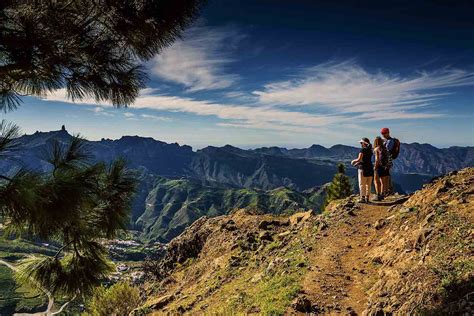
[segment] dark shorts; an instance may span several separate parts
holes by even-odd
[[[390,169],[388,169],[383,167],[379,167],[376,169],[376,173],[379,177],[383,177],[390,176]]]
[[[374,175],[374,170],[372,166],[368,167],[363,167],[362,169],[364,178],[365,177],[373,177]]]

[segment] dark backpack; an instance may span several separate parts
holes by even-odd
[[[390,152],[390,157],[393,161],[395,159],[399,156],[400,150],[400,141],[396,138],[392,138],[394,142],[394,145],[391,151]]]
[[[389,169],[392,167],[392,161],[390,153],[386,148],[385,146],[381,146],[381,157],[380,163],[382,168]]]

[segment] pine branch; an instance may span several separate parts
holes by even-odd
[[[64,244],[56,253],[53,258],[56,258],[54,259],[58,258],[59,254],[67,247],[70,245],[71,245],[72,241],[71,242]]]
[[[6,176],[2,175],[0,175],[0,179],[6,180],[11,182],[12,180],[12,179]]]

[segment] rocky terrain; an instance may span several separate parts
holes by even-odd
[[[148,314],[162,315],[185,314],[298,314],[311,313],[330,315],[406,315],[414,314],[469,315],[474,311],[474,258],[473,254],[474,168],[467,168],[434,180],[409,197],[395,196],[379,204],[358,204],[354,197],[332,202],[325,213],[318,215],[310,211],[289,216],[257,215],[241,210],[225,216],[199,219],[168,245],[167,253],[153,274],[154,280],[144,284],[147,302],[133,313],[137,315]]]

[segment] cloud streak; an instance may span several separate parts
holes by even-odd
[[[445,115],[431,109],[440,98],[450,96],[449,88],[474,85],[474,73],[461,70],[443,69],[432,72],[420,72],[410,77],[405,77],[381,72],[371,73],[352,61],[338,63],[327,63],[305,69],[295,79],[265,84],[263,88],[254,92],[255,100],[242,97],[244,93],[240,91],[226,91],[226,98],[218,102],[187,97],[158,94],[156,89],[144,89],[132,108],[193,114],[199,116],[211,116],[218,119],[215,125],[223,127],[301,133],[316,133],[323,134],[335,127],[342,125],[362,126],[363,122],[375,122],[380,121],[439,118]],[[171,118],[164,116],[126,112],[125,118],[131,120],[147,120],[171,122]],[[99,115],[109,112],[101,109],[111,107],[111,103],[103,102],[98,104],[92,99],[85,99],[76,103],[100,106],[92,110]],[[46,97],[47,100],[74,103],[67,98],[66,89],[61,89]]]
[[[275,82],[267,84],[261,89],[253,92],[258,98],[261,104],[277,106],[296,106],[323,109],[340,113],[387,113],[418,110],[434,104],[436,100],[449,94],[446,89],[456,87],[474,85],[474,73],[461,70],[444,68],[431,72],[420,72],[410,77],[404,77],[394,74],[389,74],[381,72],[371,73],[357,64],[352,60],[338,63],[330,62],[307,68],[297,75],[296,79]],[[420,118],[424,116],[416,113],[404,112],[403,118]],[[425,113],[425,117],[434,117],[436,113]]]
[[[183,40],[179,40],[154,58],[150,64],[151,73],[163,79],[184,85],[189,92],[204,90],[210,90],[221,89],[229,87],[239,79],[239,75],[229,74],[225,73],[225,67],[233,61],[229,54],[236,42],[240,41],[244,36],[235,29],[230,27],[215,28],[201,27],[195,27],[188,30],[184,36]]]
[[[286,130],[292,130],[296,132],[319,131],[321,127],[346,119],[342,116],[330,115],[315,115],[294,111],[288,111],[265,106],[253,106],[224,104],[181,97],[160,95],[142,95],[136,101],[133,106],[134,109],[144,109],[186,113],[202,116],[212,116],[226,121],[227,126],[261,129]],[[80,101],[73,102],[68,98],[65,89],[61,89],[47,96],[45,100],[52,101],[93,105],[107,107],[113,106],[107,102],[103,102],[97,103],[93,98],[86,98]]]

